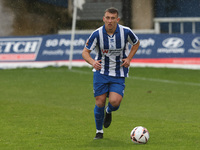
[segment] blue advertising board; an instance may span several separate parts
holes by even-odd
[[[71,42],[71,36],[69,35],[48,35],[46,36],[24,37],[18,37],[0,38],[0,62],[18,61],[51,61],[68,60],[69,58],[69,53]],[[74,42],[73,40],[74,50],[74,59],[82,59],[81,56],[81,52],[85,44],[88,37],[88,35],[77,35],[76,34]]]
[[[192,65],[196,65],[200,66],[200,34],[152,34],[138,34],[140,41],[140,46],[132,62],[135,64],[139,63],[162,64],[180,64],[184,65],[187,64]],[[28,62],[51,62],[58,61],[68,62],[70,50],[71,40],[71,34],[58,35],[35,36],[17,37],[12,37],[0,38],[0,65],[7,62],[15,62],[19,63]],[[81,55],[83,49],[88,38],[91,34],[76,34],[73,43],[74,48],[73,55],[73,62],[77,61],[83,63],[85,63]],[[91,53],[93,58],[95,53]]]

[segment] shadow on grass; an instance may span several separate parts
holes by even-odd
[[[124,149],[130,149],[132,147],[138,146],[138,144],[135,144],[129,140],[128,139],[123,141],[106,138],[98,140],[93,140],[86,145],[85,146],[85,147],[94,149],[99,148],[103,149],[104,148],[110,148],[112,149],[116,147],[116,148],[121,149],[119,148]],[[139,145],[142,146],[144,145]]]

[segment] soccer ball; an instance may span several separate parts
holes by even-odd
[[[137,144],[146,144],[147,143],[149,138],[149,134],[148,130],[144,127],[140,126],[135,127],[132,131],[131,130],[130,137],[132,141],[133,142]]]

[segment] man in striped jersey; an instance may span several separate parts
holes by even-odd
[[[96,135],[94,139],[103,139],[103,124],[105,128],[109,127],[112,119],[111,112],[118,110],[124,94],[125,82],[125,77],[128,77],[129,68],[131,60],[135,54],[139,46],[139,42],[138,37],[134,34],[130,28],[123,26],[118,23],[120,19],[118,16],[118,9],[111,7],[106,10],[104,14],[103,20],[105,24],[93,32],[90,36],[83,50],[82,55],[86,62],[93,66],[93,73],[94,71],[93,80],[94,96],[96,100],[94,111],[95,120],[96,126]],[[89,53],[94,50],[97,55],[94,60]],[[105,119],[104,116],[104,112],[107,96],[109,100],[106,110]],[[128,47],[129,42],[132,46],[130,51]]]

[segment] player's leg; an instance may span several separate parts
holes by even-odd
[[[125,78],[115,78],[111,77],[111,83],[109,87],[109,100],[108,105],[106,109],[106,114],[104,120],[104,127],[107,128],[110,126],[112,119],[111,112],[114,111],[118,110],[124,94],[125,84],[124,85],[125,81]]]
[[[106,77],[102,75],[98,72],[95,72],[93,78],[93,82],[94,96],[96,101],[95,102],[94,114],[95,118],[96,128],[96,137],[93,139],[99,139],[103,138],[103,126],[104,114],[104,110],[106,101],[106,97],[108,92],[108,84],[105,82],[107,82]]]
[[[114,92],[110,92],[109,95],[109,99],[108,106],[106,108],[106,113],[104,121],[104,127],[107,128],[110,126],[112,120],[112,116],[111,112],[114,111],[118,110],[123,97],[119,94]]]
[[[123,96],[115,92],[110,92],[109,96],[109,100],[107,110],[105,110],[109,113],[112,113],[110,112],[114,111],[118,110],[123,97],[121,97]]]
[[[96,127],[96,135],[94,139],[99,139],[103,138],[103,126],[104,114],[104,110],[105,106],[106,98],[107,93],[104,94],[99,96],[94,97],[96,98],[96,102],[94,110],[95,121]]]
[[[102,132],[103,134],[103,125],[104,115],[104,111],[106,99],[106,93],[102,95],[96,97],[96,102],[94,110],[95,121],[96,125],[97,132]]]

